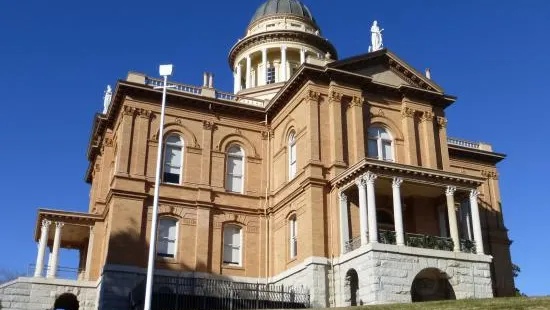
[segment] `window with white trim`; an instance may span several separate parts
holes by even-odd
[[[288,139],[289,161],[289,180],[291,180],[295,177],[296,173],[296,161],[297,157],[296,142],[296,136],[294,131],[292,131],[289,135]]]
[[[178,229],[177,220],[169,218],[161,218],[159,221],[158,235],[157,240],[157,255],[161,257],[175,258],[177,245],[177,233]]]
[[[391,135],[386,129],[379,127],[372,127],[368,129],[368,146],[367,144],[368,152],[368,157],[388,161],[394,161],[393,148],[393,140]]]
[[[242,262],[242,227],[235,225],[229,224],[224,226],[223,238],[224,242],[223,261],[224,264],[232,265],[241,266]]]
[[[296,215],[292,215],[289,220],[289,226],[290,232],[289,236],[290,236],[289,240],[290,248],[290,258],[292,259],[296,258],[297,254],[297,222]]]
[[[266,71],[266,84],[271,84],[275,83],[276,79],[275,78],[275,67],[271,66],[273,67],[268,67]]]
[[[183,151],[183,141],[179,135],[173,134],[166,138],[164,153],[164,158],[163,183],[180,184],[182,179]]]
[[[243,193],[244,187],[244,153],[241,147],[237,145],[233,145],[228,149],[227,156],[227,162],[226,185],[226,190],[232,192],[239,193]]]

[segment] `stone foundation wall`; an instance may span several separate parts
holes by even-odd
[[[56,299],[61,295],[65,293],[70,293],[75,295],[79,302],[80,310],[93,310],[97,309],[96,303],[97,297],[97,284],[94,282],[70,280],[35,278],[30,278],[22,277],[7,283],[0,286],[0,309],[5,310],[16,310],[27,309],[48,310],[53,309]]]
[[[490,269],[491,256],[458,253],[381,244],[371,244],[362,249],[341,256],[334,264],[335,298],[336,306],[350,306],[349,290],[346,286],[346,274],[351,268],[357,272],[359,281],[357,296],[357,304],[404,303],[411,302],[411,290],[414,279],[422,271],[429,268],[437,269],[444,274],[451,285],[457,299],[474,298],[492,298],[492,289]]]

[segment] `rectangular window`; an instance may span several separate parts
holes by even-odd
[[[289,175],[291,179],[296,175],[296,143],[292,143],[290,147],[290,154],[289,159],[290,163],[289,168]]]
[[[242,173],[243,171],[243,161],[242,157],[236,157],[228,156],[228,172],[226,188],[231,192],[242,193],[243,188],[242,187],[243,181],[242,183],[243,177]]]
[[[166,145],[165,156],[164,163],[165,163],[164,167],[164,171],[163,180],[165,183],[180,184],[180,176],[181,170],[182,154],[181,147],[169,145]]]
[[[368,157],[378,159],[378,150],[377,139],[373,139],[369,138],[368,141]]]
[[[271,84],[275,83],[275,68],[273,67],[268,67],[266,73],[266,84]]]
[[[223,263],[226,264],[241,266],[241,228],[237,226],[232,225],[228,225],[224,227],[224,244]]]
[[[177,229],[177,221],[172,219],[160,219],[159,223],[157,247],[157,255],[163,257],[174,258],[176,251]]]
[[[393,161],[391,142],[392,141],[383,141],[383,148],[382,146],[383,152],[383,159],[387,161]]]
[[[296,219],[294,216],[290,221],[290,258],[292,259],[296,258],[297,254],[297,224]]]

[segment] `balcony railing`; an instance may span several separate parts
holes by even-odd
[[[79,280],[80,276],[83,275],[84,270],[83,269],[67,267],[59,266],[57,270],[55,278],[58,279],[75,280]],[[36,269],[36,264],[29,264],[27,271],[27,277],[33,277]],[[42,272],[41,277],[47,277],[49,271],[52,267],[45,265]]]
[[[480,143],[461,139],[448,137],[447,139],[447,143],[451,145],[454,145],[463,147],[476,149],[480,149]]]
[[[171,89],[175,89],[179,91],[193,94],[198,95],[202,94],[202,89],[199,87],[183,84],[178,83],[168,82],[167,86],[171,88]],[[164,82],[164,81],[160,79],[156,79],[147,77],[145,83],[149,86],[158,87],[162,87]]]
[[[223,92],[219,91],[216,91],[216,98],[218,99],[238,102],[259,107],[265,107],[265,101],[259,99],[248,97],[237,95],[230,93]]]
[[[405,246],[448,251],[454,251],[454,243],[451,238],[428,235],[409,233],[405,233]],[[379,242],[383,244],[396,244],[396,235],[395,231],[379,230],[378,237]],[[460,248],[463,253],[476,253],[475,241],[464,239],[460,239]],[[345,254],[361,247],[361,238],[358,236],[345,243]]]

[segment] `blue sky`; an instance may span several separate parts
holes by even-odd
[[[0,268],[21,271],[35,261],[36,251],[33,236],[37,207],[82,211],[87,211],[89,186],[82,180],[88,163],[85,156],[93,115],[102,108],[102,94],[107,83],[113,85],[130,71],[138,71],[156,76],[159,63],[175,63],[175,80],[200,86],[203,71],[214,71],[216,88],[232,91],[232,75],[227,64],[228,51],[244,31],[261,0],[237,1],[54,1],[0,1],[0,81],[2,116],[0,124],[0,194],[3,213],[0,219]],[[457,103],[447,110],[449,135],[492,143],[496,151],[509,155],[499,166],[502,197],[506,225],[512,240],[512,258],[523,269],[516,285],[529,295],[550,294],[548,259],[550,252],[550,208],[547,197],[549,167],[546,160],[550,151],[548,121],[550,117],[548,76],[550,48],[550,1],[501,1],[497,0],[423,1],[305,0],[321,27],[324,35],[332,41],[342,58],[366,52],[369,44],[369,31],[372,20],[377,19],[384,29],[384,42],[386,46],[417,69],[431,68],[432,76],[448,93],[458,96]],[[75,253],[62,252],[61,265],[76,266]]]

